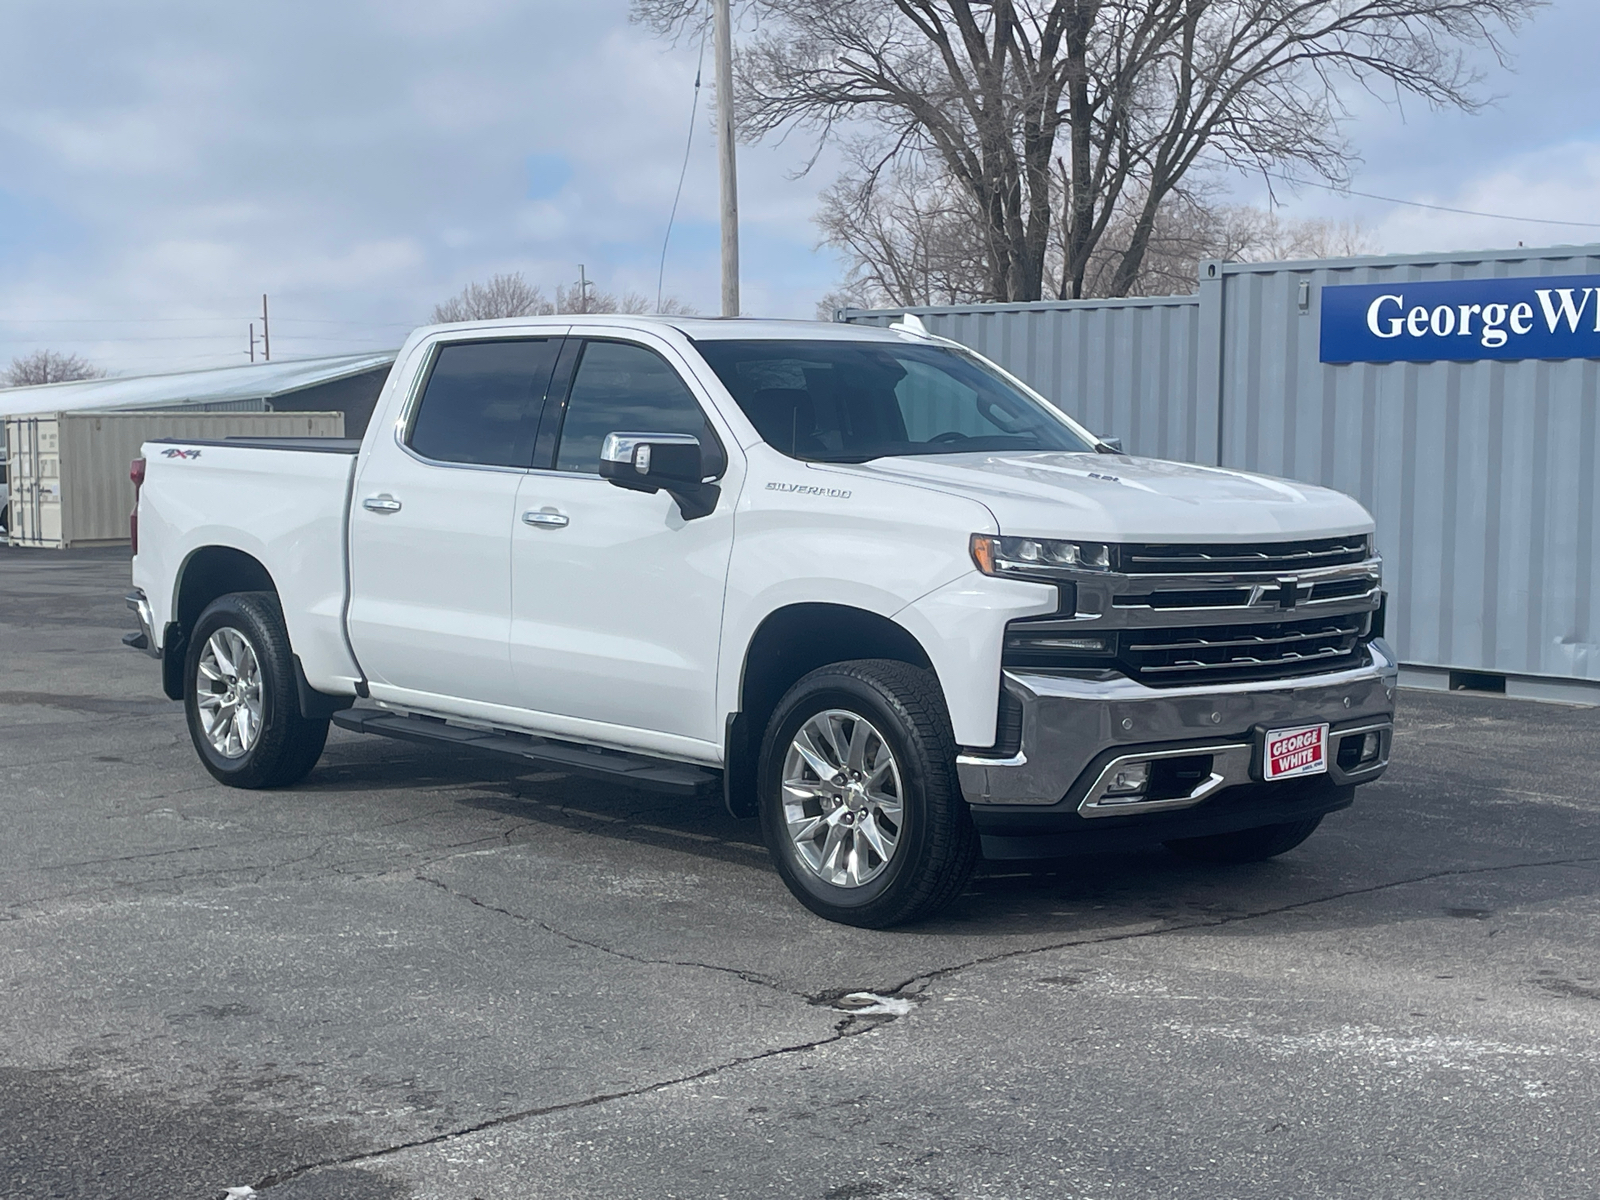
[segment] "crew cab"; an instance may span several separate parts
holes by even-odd
[[[907,320],[887,330],[809,322],[581,316],[520,319],[420,328],[404,344],[362,440],[151,441],[137,464],[132,644],[159,658],[166,695],[183,703],[199,760],[220,782],[249,789],[292,785],[314,768],[331,723],[363,733],[471,747],[682,796],[719,788],[733,814],[758,818],[778,871],[798,900],[829,919],[879,928],[932,914],[961,891],[978,857],[1027,858],[1154,842],[1212,862],[1263,859],[1294,847],[1388,764],[1397,666],[1382,636],[1382,570],[1369,515],[1350,497],[1292,481],[1126,455],[994,363]]]

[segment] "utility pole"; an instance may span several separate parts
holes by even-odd
[[[589,297],[588,288],[594,285],[586,279],[585,264],[579,264],[580,273],[579,286],[579,306],[577,311],[585,314],[589,312]]]
[[[251,364],[256,361],[255,349],[256,343],[256,339],[254,323],[249,324],[249,357]]]
[[[723,317],[737,317],[740,313],[739,278],[739,251],[736,158],[732,73],[732,41],[730,0],[713,0],[717,99],[717,118],[721,196],[721,237],[722,313]]]
[[[270,335],[268,311],[268,295],[262,294],[262,319],[263,331],[262,335],[263,351],[263,357],[265,361],[270,361]]]

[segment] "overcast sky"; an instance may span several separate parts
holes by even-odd
[[[498,270],[519,270],[549,293],[584,269],[605,288],[654,294],[663,233],[684,153],[698,47],[663,45],[627,23],[627,0],[279,0],[260,6],[181,0],[0,0],[0,362],[42,345],[81,353],[118,373],[239,364],[262,291],[271,294],[275,359],[395,346],[439,299]],[[1354,187],[1380,195],[1518,216],[1600,222],[1600,73],[1592,68],[1600,16],[1595,0],[1557,0],[1516,42],[1516,73],[1492,72],[1487,89],[1503,98],[1477,116],[1391,109],[1362,98],[1350,134],[1361,159]],[[816,245],[815,196],[833,177],[827,156],[810,176],[794,177],[811,148],[799,137],[787,144],[744,148],[740,165],[745,310],[760,315],[808,317],[842,272],[842,262]],[[1463,217],[1307,189],[1280,195],[1288,215],[1359,219],[1386,252],[1600,241],[1600,230]],[[666,291],[709,313],[718,309],[715,163],[707,82],[667,266]],[[1259,183],[1237,182],[1239,199],[1265,202]]]

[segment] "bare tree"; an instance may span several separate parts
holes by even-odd
[[[14,358],[9,366],[0,376],[0,387],[18,387],[101,378],[105,376],[105,371],[76,354],[64,354],[47,349],[39,349],[30,354]]]
[[[743,0],[756,31],[740,55],[740,125],[749,138],[796,126],[825,138],[847,122],[869,132],[884,164],[913,157],[932,165],[962,191],[981,221],[973,235],[987,264],[986,299],[1037,300],[1047,288],[1064,298],[1086,295],[1089,274],[1114,222],[1127,231],[1099,290],[1121,296],[1135,289],[1160,223],[1197,168],[1223,165],[1266,173],[1291,166],[1337,184],[1346,182],[1353,155],[1341,131],[1348,115],[1339,90],[1353,83],[1382,96],[1472,110],[1482,103],[1468,51],[1484,49],[1504,60],[1504,39],[1545,0]],[[701,18],[701,0],[633,0],[633,17],[665,33],[681,31]],[[1059,278],[1047,271],[1053,248],[1062,258]]]
[[[1322,219],[1296,219],[1254,206],[1217,204],[1209,193],[1179,192],[1157,210],[1138,272],[1115,292],[1128,247],[1136,235],[1140,205],[1128,205],[1109,223],[1085,270],[1083,290],[1085,295],[1150,295],[1191,294],[1197,287],[1199,264],[1208,259],[1254,262],[1323,258],[1375,253],[1378,247],[1357,222],[1333,222]],[[1052,269],[1059,270],[1066,260],[1065,247],[1053,258]]]
[[[520,272],[494,274],[485,285],[472,281],[459,293],[434,308],[431,320],[436,324],[551,314],[556,310],[537,286],[529,284]]]
[[[870,194],[861,179],[850,175],[825,193],[818,220],[827,243],[847,252],[852,264],[840,288],[818,302],[818,319],[830,319],[837,308],[919,306],[983,302],[989,278],[979,243],[970,235],[976,221],[952,219],[940,198],[950,193],[934,184],[917,190],[898,174],[882,173]],[[1203,260],[1264,261],[1333,257],[1372,253],[1378,248],[1358,223],[1293,218],[1252,206],[1219,204],[1210,190],[1176,192],[1157,212],[1140,266],[1124,295],[1189,294],[1197,287],[1199,265]],[[1084,293],[1105,295],[1132,238],[1136,205],[1127,205],[1108,224],[1085,270]],[[1047,254],[1047,277],[1060,279],[1067,252],[1057,225],[1057,240]]]
[[[914,159],[888,170],[872,162],[869,146],[857,142],[850,147],[854,166],[823,194],[817,219],[826,243],[847,252],[854,263],[844,289],[847,294],[875,296],[892,305],[960,304],[984,298],[990,268],[983,241],[972,234],[983,226],[968,194],[945,176]]]
[[[629,291],[619,294],[602,291],[590,280],[584,288],[577,284],[558,286],[555,311],[562,314],[615,313],[642,315],[651,313],[654,307],[651,301],[641,293]],[[667,297],[657,312],[662,315],[693,316],[697,311],[677,297]]]
[[[619,295],[601,290],[590,280],[584,284],[558,285],[553,303],[537,285],[531,285],[518,273],[492,275],[487,284],[469,283],[460,293],[433,309],[433,323],[440,323],[557,314],[607,313],[645,314],[652,311],[652,303],[640,293],[628,291]],[[680,299],[668,297],[661,306],[661,315],[696,316],[695,310]]]

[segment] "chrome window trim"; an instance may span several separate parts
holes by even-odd
[[[553,462],[559,461],[561,441],[564,433],[568,406],[588,346],[599,341],[633,346],[656,355],[678,379],[701,412],[702,421],[715,439],[722,458],[722,470],[701,482],[716,482],[725,478],[732,463],[728,442],[739,445],[737,438],[731,437],[731,431],[718,426],[718,421],[725,419],[717,406],[705,392],[697,375],[685,370],[688,362],[674,363],[662,346],[630,335],[639,331],[607,328],[605,333],[586,333],[580,322],[569,327],[566,336],[582,343],[579,358],[574,364],[559,404],[560,422],[556,430],[553,449]],[[530,467],[529,472],[554,474],[566,478],[586,478],[603,479],[597,472],[563,470],[553,465],[549,468]],[[675,351],[681,359],[682,353],[669,342],[664,345]]]
[[[529,473],[530,468],[495,464],[466,463],[432,459],[414,450],[407,440],[438,357],[443,347],[451,345],[521,341],[563,341],[567,335],[565,326],[559,331],[532,337],[486,337],[479,335],[438,339],[429,345],[425,358],[413,375],[406,398],[395,421],[394,436],[397,447],[414,461],[432,467],[523,475]]]

